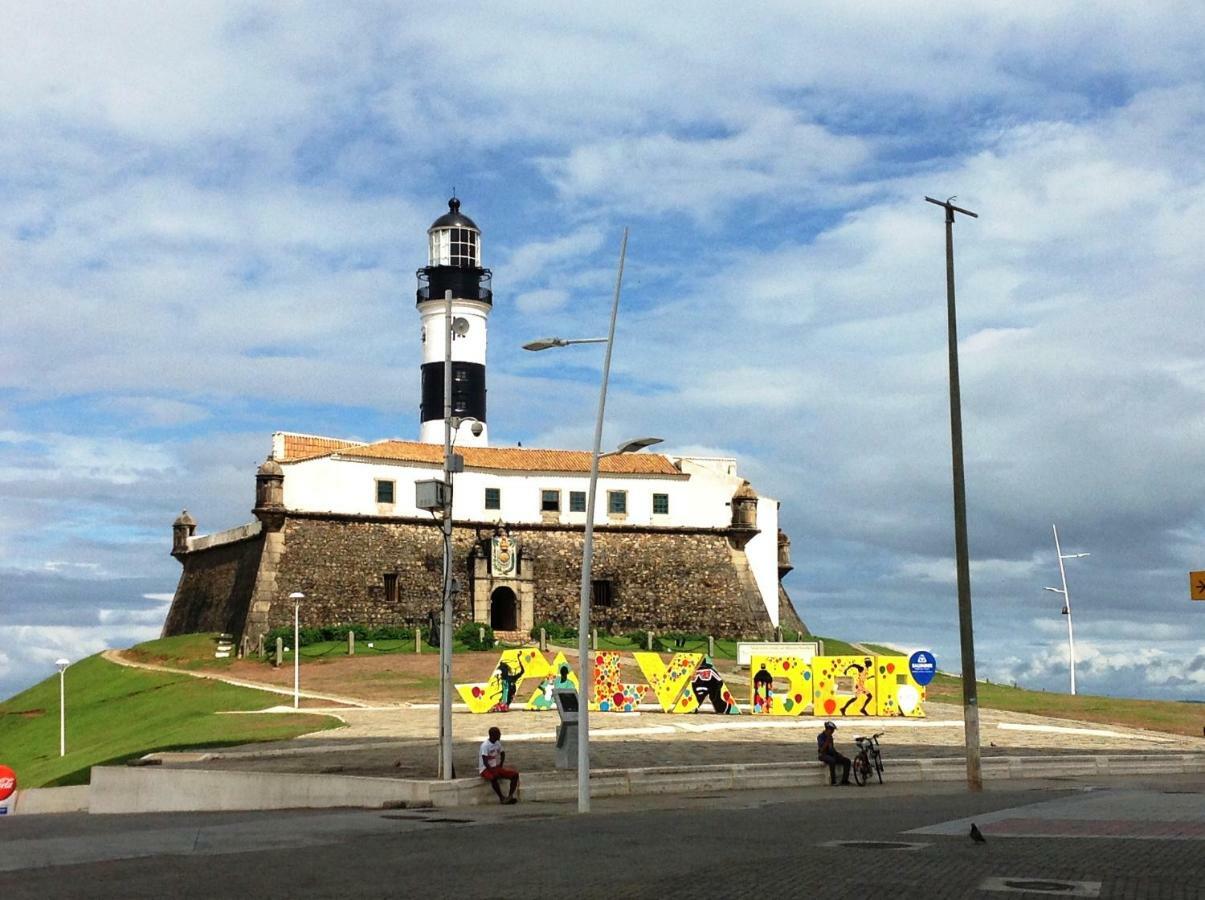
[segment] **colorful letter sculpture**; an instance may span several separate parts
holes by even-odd
[[[704,657],[700,653],[676,653],[667,666],[657,652],[634,652],[633,656],[664,712],[693,712],[698,706],[698,702],[689,687],[691,678]]]
[[[695,671],[691,679],[690,688],[695,702],[693,711],[697,712],[705,701],[710,701],[714,712],[718,714],[740,714],[740,708],[726,686],[720,673],[716,670],[710,657],[705,657]],[[690,711],[685,709],[677,710],[683,712]]]
[[[877,708],[874,704],[875,694],[879,693],[877,673],[873,658],[864,656],[813,657],[815,676],[816,706],[817,713],[827,716],[872,715],[877,714]]]
[[[593,690],[589,706],[590,710],[624,712],[636,711],[643,699],[647,685],[623,683],[620,670],[620,653],[616,651],[596,651],[594,660],[595,668]]]
[[[520,684],[527,678],[545,678],[550,672],[547,661],[538,650],[530,648],[504,650],[489,682],[482,684],[459,684],[455,686],[460,696],[474,714],[494,711],[505,712],[515,702]]]
[[[577,693],[579,681],[577,674],[573,671],[563,653],[558,652],[548,673],[543,677],[526,705],[527,710],[546,710],[555,709],[554,693],[559,690],[571,690]]]
[[[855,680],[852,676],[855,671],[867,672],[867,660],[860,656],[815,656],[812,661],[815,679],[815,707],[817,715],[831,716],[845,716],[852,707],[857,714],[859,706],[865,707],[868,698],[860,696],[854,689]],[[863,689],[869,696],[869,690],[873,685],[873,669],[863,680]],[[872,710],[862,712],[869,715]]]
[[[907,657],[885,656],[846,655],[842,656],[814,657],[813,662],[816,689],[816,714],[828,716],[890,716],[923,717],[924,689],[913,680],[908,670]]]
[[[751,661],[750,711],[756,715],[801,716],[810,706],[813,716],[884,716],[923,717],[926,691],[911,675],[906,656],[871,656],[863,655],[818,656],[808,660],[785,656],[752,656]],[[657,652],[632,653],[648,684],[623,682],[620,651],[594,652],[594,683],[587,692],[590,709],[605,712],[629,712],[638,710],[650,686],[663,712],[680,714],[698,712],[706,701],[719,714],[740,714],[740,708],[710,659],[698,653],[675,653],[667,664]],[[562,652],[558,653],[551,665],[537,649],[527,648],[504,650],[488,683],[455,685],[460,696],[473,713],[506,712],[517,702],[520,686],[531,678],[537,686],[523,706],[534,711],[555,709],[554,694],[557,690],[579,690],[578,676]]]
[[[754,715],[800,716],[813,701],[812,673],[805,661],[795,657],[763,656],[753,656],[750,661],[751,681],[750,709]],[[775,679],[785,680],[786,684],[781,690],[777,688]]]
[[[878,656],[874,658],[879,686],[878,707],[878,716],[924,717],[923,703],[925,699],[925,687],[920,685],[912,676],[908,663],[908,658],[901,656]]]

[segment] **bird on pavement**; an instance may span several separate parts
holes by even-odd
[[[977,843],[986,843],[986,839],[978,828],[976,824],[972,823],[970,830],[970,838]]]

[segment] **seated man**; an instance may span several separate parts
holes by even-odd
[[[833,736],[837,726],[831,721],[825,721],[824,729],[817,737],[819,760],[829,766],[830,773],[830,785],[838,784],[836,777],[836,767],[839,762],[843,768],[841,784],[848,785],[851,765],[850,759],[839,753],[834,746]]]
[[[515,795],[519,784],[519,774],[516,770],[504,767],[505,753],[500,740],[501,734],[499,727],[490,727],[488,734],[488,739],[480,745],[479,775],[488,781],[501,802],[505,804],[513,804],[517,802]],[[509,783],[508,795],[504,797],[498,782],[500,778],[508,779]]]

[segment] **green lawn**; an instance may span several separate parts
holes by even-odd
[[[811,639],[822,641],[824,654],[828,656],[846,656],[863,655],[862,651],[858,650],[848,643],[835,638],[815,636]]]
[[[213,656],[216,645],[216,634],[190,634],[165,638],[142,643],[125,652],[126,656],[137,661],[190,670],[227,668],[234,662],[233,658],[217,659]],[[405,653],[414,654],[414,639],[366,641],[358,638],[355,645],[355,656],[366,656]],[[302,645],[301,651],[302,661],[347,656],[348,646],[346,641],[327,641]],[[437,654],[439,649],[423,641],[422,649],[423,654]],[[468,652],[468,648],[459,642],[453,641],[453,653]],[[291,664],[293,657],[291,644],[286,644],[287,650],[283,653],[284,660]],[[272,662],[274,649],[269,647],[264,661]]]
[[[627,652],[644,652],[647,645],[643,642],[633,642],[625,636],[599,634],[597,649]],[[706,653],[708,648],[707,639],[686,639],[680,648],[674,641],[666,641],[663,637],[662,642],[664,649],[660,652],[667,653],[685,652],[690,653]],[[735,660],[737,655],[737,639],[716,638],[715,643],[715,658]],[[576,638],[571,645],[576,646]]]
[[[977,688],[979,707],[1045,716],[1133,727],[1200,737],[1205,726],[1205,705],[1197,703],[1130,699],[1029,690],[979,681]],[[940,673],[926,689],[928,700],[962,704],[962,679]]]
[[[0,762],[15,769],[21,787],[87,783],[92,765],[118,763],[157,750],[224,746],[259,741],[288,739],[300,734],[337,726],[337,720],[325,716],[290,714],[254,716],[222,715],[218,712],[254,710],[276,705],[281,698],[267,693],[188,676],[137,670],[110,663],[98,655],[73,664],[66,672],[67,716],[67,756],[59,758],[59,679],[57,674],[0,704]]]
[[[135,661],[191,670],[228,668],[235,662],[234,657],[219,659],[214,657],[217,644],[217,633],[197,633],[176,636],[145,642],[123,652],[124,656]]]

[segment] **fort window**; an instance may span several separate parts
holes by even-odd
[[[485,488],[484,497],[484,507],[488,510],[500,510],[500,488]]]
[[[626,515],[627,511],[627,491],[608,491],[608,514],[613,515]]]
[[[662,493],[655,493],[652,495],[653,505],[653,513],[656,515],[668,515],[669,511],[669,498],[668,494]]]
[[[386,603],[395,605],[399,602],[398,575],[395,573],[385,573],[383,577],[385,599]]]
[[[608,579],[592,580],[592,605],[595,607],[609,607],[613,606],[615,597],[614,582]]]
[[[395,501],[395,482],[391,480],[376,480],[376,502],[380,504],[393,504]]]
[[[541,512],[560,512],[560,492],[557,490],[541,490]]]
[[[586,493],[583,491],[570,491],[569,498],[569,512],[586,513]]]

